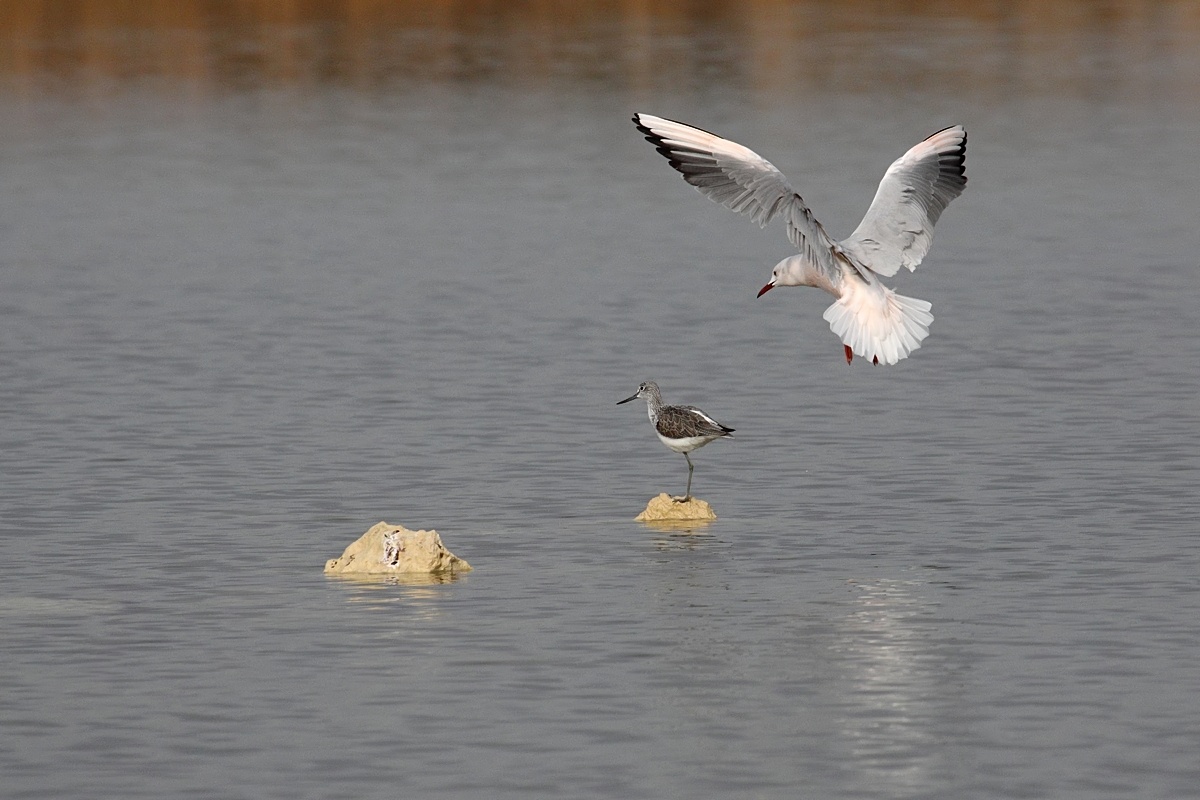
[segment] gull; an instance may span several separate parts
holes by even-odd
[[[919,348],[933,319],[929,302],[900,295],[879,280],[896,274],[901,266],[913,272],[930,249],[934,226],[949,202],[961,194],[966,184],[965,170],[966,130],[959,125],[944,128],[912,147],[889,167],[864,218],[848,238],[835,243],[778,168],[748,148],[701,129],[641,112],[632,118],[637,127],[688,183],[707,197],[765,226],[778,215],[785,220],[789,240],[800,252],[775,264],[770,281],[758,292],[759,297],[778,285],[819,287],[838,299],[822,315],[843,343],[848,365],[856,354],[877,363],[894,364]]]
[[[658,385],[654,381],[642,382],[635,394],[616,404],[623,404],[639,398],[646,400],[648,407],[648,415],[658,437],[668,448],[685,456],[689,469],[687,486],[683,499],[673,498],[678,502],[686,502],[691,499],[690,490],[693,468],[688,453],[701,447],[718,438],[729,437],[734,430],[717,422],[700,409],[689,405],[664,405]]]

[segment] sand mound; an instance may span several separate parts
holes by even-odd
[[[325,575],[387,575],[401,573],[449,573],[470,571],[472,566],[446,549],[436,531],[414,531],[384,522],[379,522],[345,549],[341,557],[329,560],[324,569]]]
[[[683,520],[713,520],[718,519],[708,502],[693,497],[685,502],[680,502],[665,493],[663,493],[651,499],[643,512],[634,519],[643,522]]]

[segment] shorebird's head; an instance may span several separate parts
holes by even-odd
[[[647,381],[640,384],[638,391],[633,395],[617,403],[618,404],[623,404],[639,398],[648,400],[652,397],[656,397],[660,396],[659,388],[655,382],[651,381]]]

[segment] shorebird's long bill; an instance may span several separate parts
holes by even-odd
[[[618,401],[617,405],[622,404],[629,402],[638,398],[638,394],[635,393],[634,395],[621,401]]]
[[[769,282],[758,292],[757,297],[760,297],[767,292],[774,288],[775,284],[774,282]]]

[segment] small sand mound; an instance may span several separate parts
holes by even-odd
[[[469,571],[473,568],[464,560],[454,555],[446,549],[436,531],[411,531],[402,526],[379,522],[345,549],[341,557],[329,560],[324,569],[325,575],[390,575],[400,573],[452,573]]]
[[[681,502],[663,492],[651,499],[643,512],[636,517],[635,521],[646,522],[680,520],[713,520],[717,518],[710,505],[706,501],[693,497],[685,502]]]

